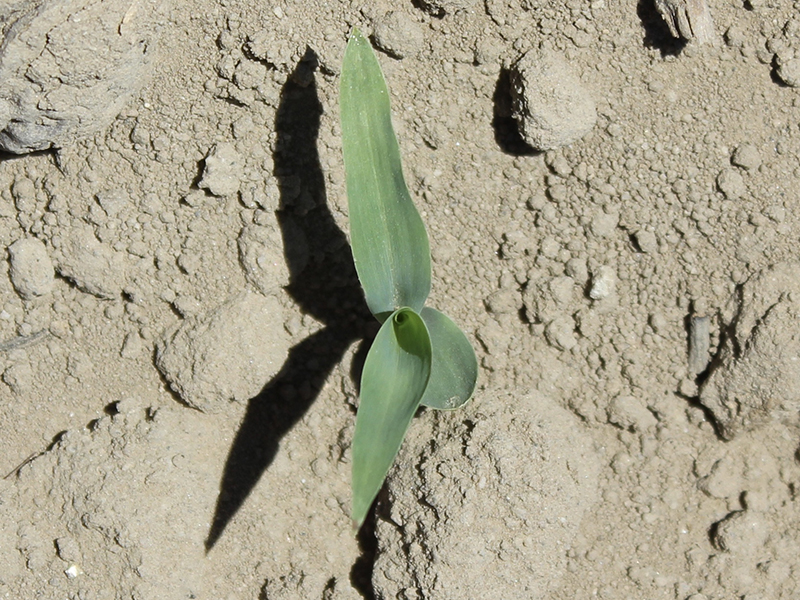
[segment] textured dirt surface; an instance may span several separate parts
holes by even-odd
[[[1,145],[10,152],[0,159],[0,334],[0,598],[434,599],[509,598],[788,599],[800,597],[799,330],[800,78],[800,4],[786,0],[711,1],[714,35],[682,43],[652,3],[442,0],[402,3],[189,1],[172,3],[15,0],[0,8],[0,102]],[[432,303],[460,324],[476,347],[482,372],[474,400],[460,411],[419,413],[370,518],[357,537],[349,525],[349,448],[357,403],[357,377],[375,324],[366,310],[350,257],[338,118],[338,74],[348,32],[355,25],[371,37],[388,80],[407,181],[430,232],[433,261]],[[546,139],[547,152],[534,151],[524,140]]]

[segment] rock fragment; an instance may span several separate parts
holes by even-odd
[[[594,102],[570,66],[556,53],[541,49],[527,52],[510,70],[510,77],[513,115],[517,121],[523,138],[534,149],[542,151],[568,145],[580,139],[590,132],[596,121],[596,111]]]
[[[699,43],[708,43],[713,41],[716,37],[712,18],[705,0],[655,0],[656,9],[666,23],[672,35],[676,38],[688,41],[695,40]]]
[[[147,0],[133,4],[130,0],[64,0],[56,2],[25,0],[16,4],[8,14],[0,7],[0,126],[0,149],[18,154],[64,146],[104,128],[114,119],[129,100],[144,84],[149,73],[159,29],[155,24],[165,3]]]
[[[244,161],[232,143],[224,142],[215,145],[209,152],[204,161],[204,168],[202,177],[198,184],[199,188],[206,189],[212,194],[219,197],[235,194],[239,190],[243,173]]]
[[[51,292],[54,284],[54,268],[44,243],[35,238],[24,238],[15,242],[8,247],[10,266],[10,276],[12,284],[19,295],[24,299],[31,299],[38,296],[43,296]]]
[[[219,412],[231,401],[245,402],[259,393],[269,381],[281,368],[288,353],[289,340],[284,328],[283,311],[277,299],[252,292],[244,292],[212,311],[189,318],[172,329],[165,332],[157,342],[156,365],[172,387],[188,405],[206,412]]]
[[[690,320],[688,363],[690,374],[696,376],[703,372],[707,367],[709,360],[710,338],[710,319],[706,316],[693,315]]]

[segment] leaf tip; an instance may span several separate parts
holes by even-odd
[[[355,533],[359,531],[365,520],[371,506],[371,502],[366,509],[356,507],[355,502],[351,509],[351,513],[350,517],[351,525]]]
[[[347,40],[349,41],[361,42],[364,38],[359,28],[354,26],[351,30]]]

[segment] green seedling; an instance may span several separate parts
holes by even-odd
[[[350,222],[351,244],[356,270],[371,312],[382,324],[368,353],[362,373],[359,405],[352,447],[352,520],[360,528],[395,458],[412,419],[420,404],[435,409],[454,409],[466,403],[474,391],[477,375],[477,360],[473,349],[464,333],[444,314],[424,305],[431,288],[431,263],[429,242],[425,226],[413,203],[403,176],[399,146],[392,126],[388,88],[372,47],[357,29],[352,31],[344,56],[340,85],[342,139]]]

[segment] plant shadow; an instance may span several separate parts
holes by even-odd
[[[215,512],[205,544],[207,553],[212,549],[276,456],[282,438],[305,414],[318,396],[326,380],[352,343],[375,335],[375,321],[367,307],[357,278],[349,245],[343,232],[338,228],[327,205],[323,173],[316,147],[322,109],[317,92],[314,74],[318,64],[316,55],[309,48],[282,88],[275,124],[274,174],[281,190],[281,204],[277,215],[283,236],[284,250],[291,276],[287,290],[302,311],[323,324],[323,328],[292,347],[281,370],[258,395],[249,400],[244,419],[235,437],[224,467]],[[363,343],[353,363],[353,377],[361,366],[367,345]],[[302,254],[307,260],[297,261]]]

